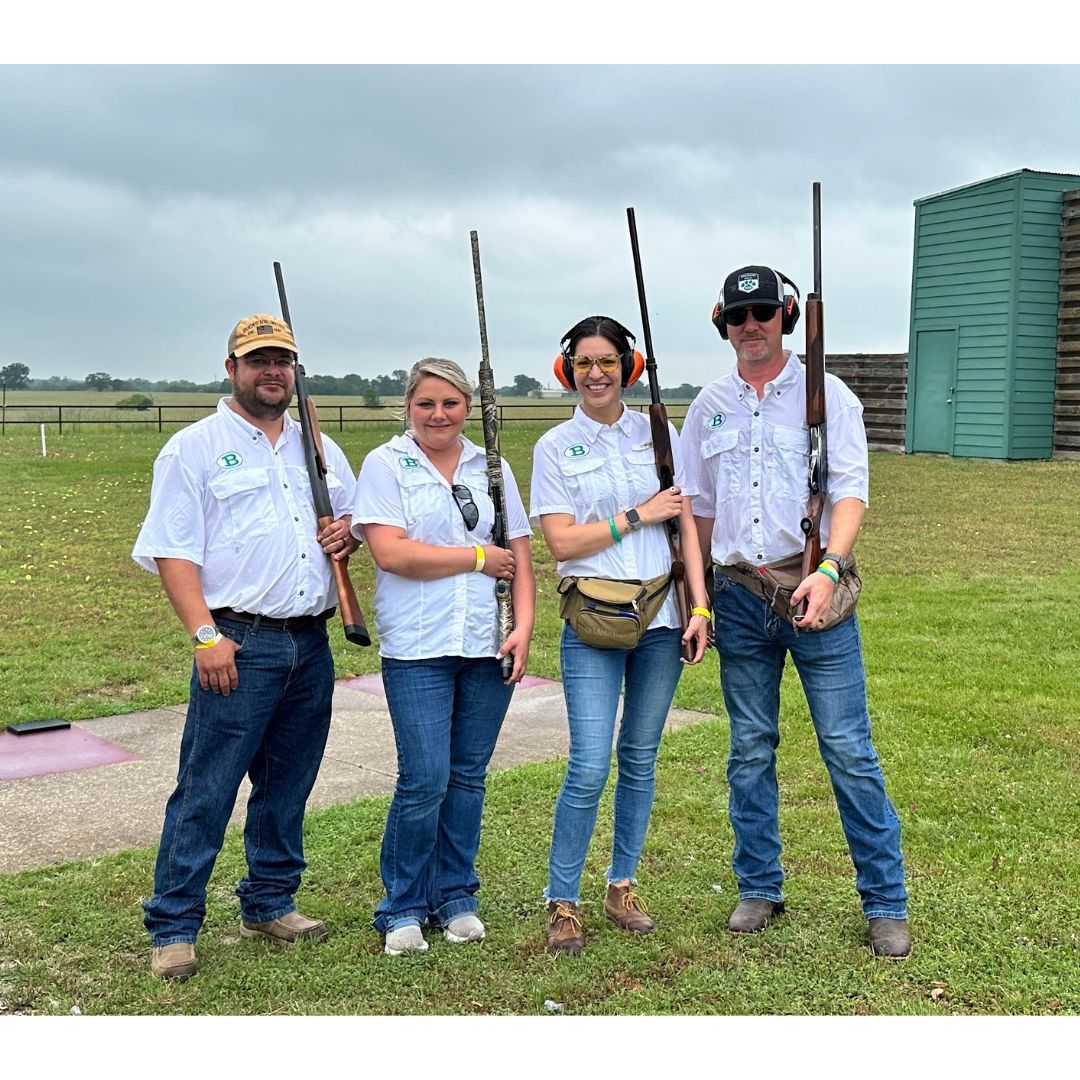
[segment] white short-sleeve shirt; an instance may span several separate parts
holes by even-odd
[[[777,561],[804,549],[805,537],[799,525],[807,508],[809,447],[806,414],[805,371],[797,355],[792,351],[777,378],[765,385],[762,398],[735,370],[705,387],[689,408],[681,436],[683,457],[698,492],[692,502],[696,516],[714,519],[711,542],[712,561],[728,565],[741,561],[757,566]],[[861,403],[839,378],[826,373],[828,495],[821,522],[822,545],[826,547],[833,503],[852,496],[868,504],[868,456]]]
[[[544,514],[571,514],[576,525],[604,520],[646,502],[660,491],[649,416],[626,408],[614,425],[603,425],[588,417],[579,404],[572,418],[545,433],[535,445],[530,498],[530,518],[536,525]],[[556,562],[559,576],[601,577],[619,580],[646,580],[671,570],[671,555],[665,524],[643,525],[623,536],[621,543],[606,547],[596,554]],[[669,423],[676,482],[687,496],[696,493],[683,467],[679,436]],[[650,627],[679,627],[673,589]]]
[[[467,486],[480,514],[475,528],[468,529],[449,484],[408,433],[397,436],[367,455],[360,470],[353,503],[353,532],[359,537],[365,524],[391,525],[404,529],[410,539],[434,545],[459,548],[491,544],[495,507],[489,495],[485,452],[463,436],[461,456],[453,482]],[[376,568],[375,621],[382,656],[402,660],[448,656],[478,657],[495,655],[499,647],[494,579],[486,574],[473,572],[419,581]],[[503,459],[502,468],[507,516],[507,539],[531,536],[531,528],[510,467]]]
[[[275,618],[320,614],[338,602],[328,558],[315,538],[318,529],[303,451],[300,425],[286,413],[283,429],[276,443],[229,407],[228,398],[222,398],[215,413],[179,431],[168,440],[155,461],[150,506],[133,550],[133,559],[156,574],[155,558],[183,559],[196,564],[207,606],[212,610],[225,607]],[[324,433],[328,489],[335,518],[347,514],[354,481],[346,456]]]

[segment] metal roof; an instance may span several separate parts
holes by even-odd
[[[1058,177],[1068,177],[1077,181],[1077,187],[1080,188],[1080,175],[1070,173],[1022,168],[942,191],[938,193],[922,197],[914,200],[913,205],[918,205],[929,201],[1011,177],[1018,176],[1025,173],[1035,176]]]

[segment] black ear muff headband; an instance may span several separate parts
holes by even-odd
[[[569,352],[573,339],[589,335],[578,332],[588,328],[586,324],[592,323],[597,324],[601,319],[611,323],[623,337],[625,348],[620,351],[621,375],[621,386],[626,387],[632,385],[641,376],[645,362],[641,353],[636,350],[636,336],[615,319],[605,316],[591,316],[580,321],[564,334],[560,341],[560,355],[555,359],[554,374],[558,380],[567,390],[576,391],[573,362]]]

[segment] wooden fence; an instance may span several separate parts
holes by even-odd
[[[907,353],[875,354],[857,354],[826,355],[826,369],[839,377],[856,395],[862,403],[864,420],[869,449],[904,453],[907,397]]]
[[[1058,325],[1053,452],[1053,458],[1080,460],[1080,189],[1064,193],[1062,211]]]

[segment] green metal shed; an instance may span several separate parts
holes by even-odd
[[[1080,187],[1080,176],[1023,169],[916,200],[911,318],[909,344],[907,452],[940,452],[960,456],[1006,459],[1050,458],[1053,442],[1062,193]]]

